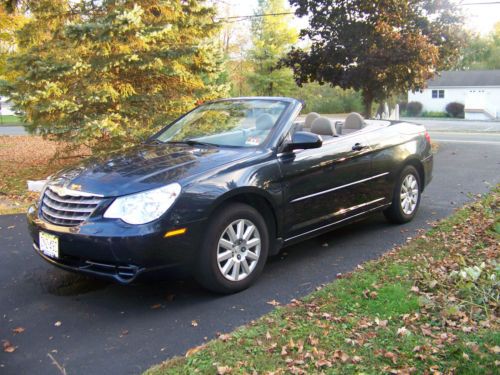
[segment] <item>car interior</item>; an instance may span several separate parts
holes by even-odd
[[[390,121],[382,120],[366,120],[359,113],[353,112],[348,115],[344,121],[335,121],[335,122],[314,112],[310,112],[305,118],[303,122],[299,121],[295,122],[293,132],[301,131],[302,132],[308,132],[320,135],[324,142],[327,142],[336,138],[356,132],[365,129],[379,127],[384,127],[390,124]]]

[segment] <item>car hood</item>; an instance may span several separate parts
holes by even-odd
[[[151,189],[175,182],[184,182],[210,170],[247,157],[256,152],[254,149],[180,145],[176,144],[143,144],[125,151],[115,152],[107,157],[91,158],[79,166],[63,170],[52,177],[50,184],[109,197],[124,195]]]

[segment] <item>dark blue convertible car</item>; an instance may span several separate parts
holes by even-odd
[[[89,159],[80,166],[61,171],[48,179],[38,202],[29,209],[27,217],[36,252],[49,262],[64,269],[112,279],[122,283],[130,283],[143,273],[176,267],[188,269],[203,286],[217,292],[230,293],[247,288],[262,272],[268,256],[277,253],[283,247],[323,233],[381,210],[391,222],[404,223],[415,217],[423,189],[431,181],[433,161],[429,136],[422,126],[405,122],[363,119],[358,113],[350,114],[343,122],[333,122],[316,114],[309,114],[303,123],[297,120],[303,105],[298,99],[277,97],[248,97],[213,101],[197,107],[163,129],[144,143],[102,159]]]

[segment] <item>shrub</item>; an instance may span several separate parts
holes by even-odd
[[[450,117],[446,112],[434,111],[423,111],[421,114],[422,117],[439,118],[445,118]]]
[[[458,118],[458,117],[463,118],[464,116],[464,104],[463,104],[456,102],[451,102],[447,104],[445,109],[446,111],[451,117]]]
[[[406,107],[406,111],[409,116],[418,116],[422,111],[423,107],[422,103],[416,101],[414,102],[409,102]]]
[[[398,102],[400,113],[402,113],[408,110],[407,109],[408,102],[404,101],[399,101],[401,102]]]

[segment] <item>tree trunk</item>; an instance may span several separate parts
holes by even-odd
[[[363,116],[367,119],[371,118],[372,114],[372,105],[374,98],[373,93],[372,95],[371,91],[364,90],[363,93],[363,97],[364,111]]]

